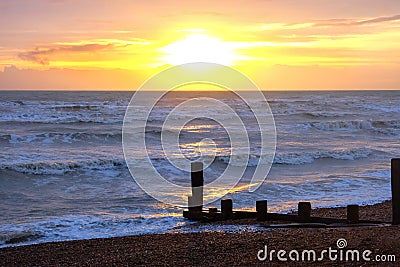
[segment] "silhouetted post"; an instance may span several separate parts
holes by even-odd
[[[222,218],[224,219],[228,219],[232,218],[233,210],[233,204],[232,199],[222,199],[221,202],[221,210]]]
[[[398,159],[392,159],[391,162],[391,179],[392,199],[392,225],[396,225],[400,224],[400,159],[396,158]]]
[[[218,211],[218,209],[214,207],[210,207],[209,209],[209,213],[217,213]]]
[[[259,221],[266,221],[267,219],[267,200],[263,200],[259,201],[256,201],[256,205],[257,219]]]
[[[359,206],[357,205],[348,205],[347,208],[347,219],[348,223],[358,223],[359,221]]]
[[[310,220],[311,212],[311,203],[309,202],[299,202],[298,205],[298,217],[300,222],[307,222]]]
[[[204,184],[203,171],[203,163],[201,162],[193,162],[191,165],[191,178],[192,196],[188,196],[188,201],[189,211],[194,212],[202,212],[203,202],[203,188]]]

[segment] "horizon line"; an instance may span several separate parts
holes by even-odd
[[[68,89],[64,88],[56,89],[30,89],[25,88],[21,89],[0,89],[0,91],[61,91],[65,92],[66,91],[95,92],[136,92],[140,88],[134,89]],[[311,88],[309,89],[259,89],[264,92],[267,91],[396,91],[400,90],[400,88],[389,88],[383,89],[369,88],[357,89],[353,88],[349,88],[341,89],[343,88],[335,89],[315,89]],[[210,90],[177,90],[173,89],[168,91],[191,92],[217,92],[234,91],[232,90],[223,89],[217,90],[214,89]],[[146,89],[146,91],[152,92],[166,91],[161,89],[159,90],[150,89]],[[257,91],[255,90],[236,90],[239,91]]]

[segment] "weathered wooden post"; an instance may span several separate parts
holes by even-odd
[[[298,205],[298,218],[300,222],[307,222],[310,220],[311,212],[311,203],[309,202],[299,202]]]
[[[260,201],[256,201],[256,205],[257,219],[259,221],[266,221],[268,216],[267,213],[268,213],[267,206],[267,200],[262,200]]]
[[[359,206],[357,205],[348,205],[347,208],[347,219],[348,223],[358,223],[359,221]]]
[[[392,159],[391,162],[391,179],[392,199],[392,225],[396,225],[400,224],[400,159],[398,158],[396,159]]]
[[[202,212],[203,204],[203,188],[204,184],[203,171],[203,163],[201,162],[195,162],[191,163],[191,178],[192,196],[189,196],[188,199],[189,212]]]
[[[232,218],[233,212],[233,204],[232,199],[222,199],[221,202],[221,210],[222,218],[224,219],[228,219]]]

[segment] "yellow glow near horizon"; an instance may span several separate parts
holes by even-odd
[[[35,3],[39,1],[7,1],[6,8],[0,8],[0,17],[7,21],[7,27],[1,29],[0,60],[0,89],[83,89],[108,90],[137,88],[148,78],[172,66],[195,62],[210,62],[232,67],[248,76],[262,89],[288,90],[375,89],[399,89],[400,56],[400,17],[394,12],[396,0],[383,0],[363,7],[370,11],[361,13],[358,1],[348,1],[345,15],[340,6],[318,1],[301,1],[295,5],[290,1],[248,1],[245,6],[241,1],[215,1],[206,5],[201,1],[175,1],[155,4],[151,1],[117,1],[113,4],[103,4],[104,0],[97,0],[102,3],[95,6],[83,0],[78,10],[74,1],[43,0],[38,2],[58,2],[49,4]],[[218,91],[226,89],[195,84],[175,90]],[[49,18],[48,14],[58,14]],[[390,4],[382,5],[382,1]]]
[[[193,62],[207,62],[220,64],[228,66],[234,65],[235,60],[241,59],[239,55],[235,54],[235,48],[231,43],[223,41],[215,37],[213,37],[203,33],[194,33],[186,36],[186,38],[175,42],[159,49],[166,55],[160,59],[165,63],[172,65],[178,65]]]

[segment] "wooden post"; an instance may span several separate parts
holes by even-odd
[[[193,162],[191,165],[191,178],[192,196],[188,198],[188,204],[190,213],[191,212],[202,212],[203,204],[203,188],[204,184],[203,171],[203,163],[201,162]]]
[[[266,221],[268,216],[267,213],[268,213],[267,208],[267,200],[262,200],[260,201],[256,201],[256,205],[257,219],[259,221]]]
[[[192,196],[188,196],[188,207],[190,212],[192,208],[193,206],[193,197]]]
[[[221,202],[221,210],[222,218],[224,219],[228,219],[232,218],[233,210],[233,206],[232,199],[222,199]]]
[[[391,178],[392,200],[392,224],[395,225],[399,225],[400,223],[400,159],[398,158],[396,159],[392,159],[391,162]]]
[[[309,202],[299,202],[298,207],[298,218],[300,222],[307,222],[310,220],[311,212],[311,203]]]
[[[359,221],[359,206],[357,205],[348,205],[347,208],[347,219],[348,223],[358,223]]]
[[[209,209],[209,213],[217,213],[218,211],[218,209],[214,207],[210,207]]]

